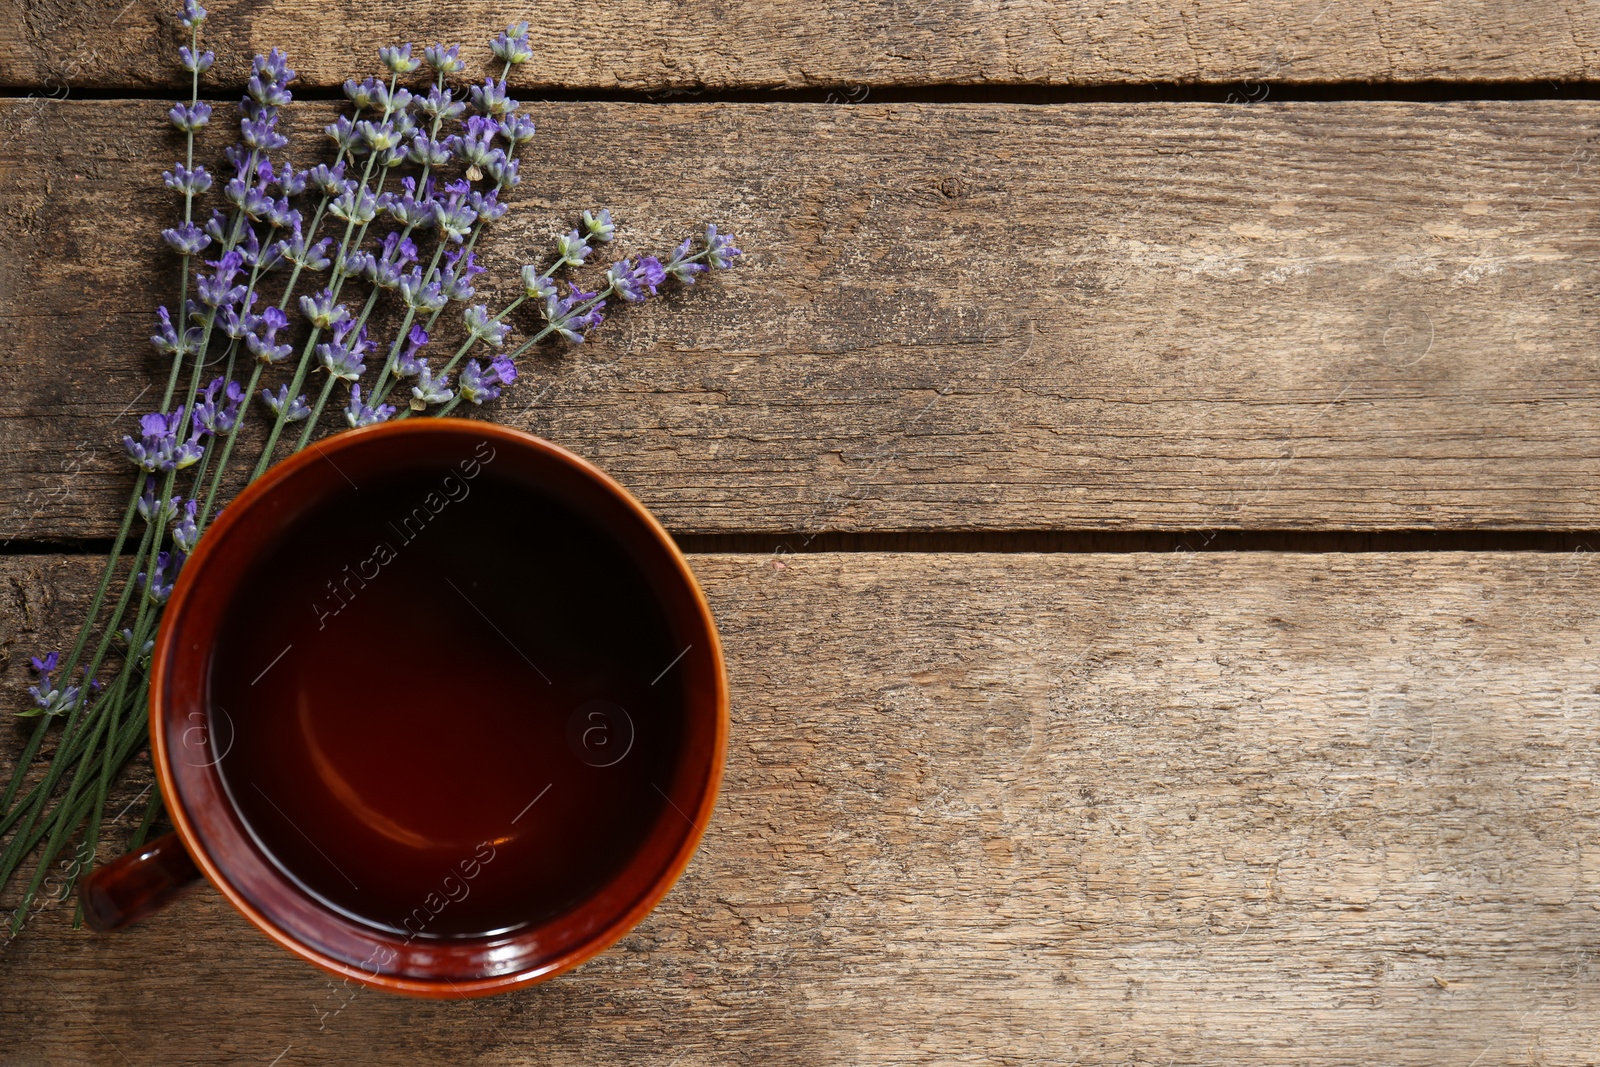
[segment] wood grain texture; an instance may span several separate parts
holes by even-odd
[[[542,126],[514,209],[487,240],[490,283],[508,296],[518,263],[541,256],[578,209],[608,203],[627,228],[626,249],[661,249],[710,219],[732,228],[749,254],[738,269],[659,303],[625,310],[582,348],[535,358],[496,416],[573,448],[613,472],[678,532],[794,534],[867,530],[1593,528],[1599,525],[1600,377],[1590,313],[1600,281],[1600,235],[1594,226],[1596,102],[1478,104],[923,106],[549,104],[531,108]],[[35,100],[0,104],[0,531],[12,539],[107,536],[131,475],[114,443],[158,393],[143,392],[162,370],[145,340],[175,268],[156,235],[173,208],[158,175],[180,148],[151,102],[57,103]],[[331,111],[293,107],[289,123],[304,142]]]
[[[1507,1064],[1592,1062],[1599,1011],[1600,674],[1591,638],[1600,623],[1600,571],[1588,551],[1572,554],[1153,554],[1002,557],[874,554],[695,558],[728,642],[735,721],[724,798],[701,852],[660,909],[619,946],[571,975],[525,992],[471,1004],[415,1003],[333,985],[256,934],[208,889],[122,936],[71,932],[63,908],[38,915],[0,964],[0,1060],[9,1066],[178,1063],[653,1064]],[[70,618],[94,571],[92,558],[4,559],[5,698],[14,700],[23,654]]]
[[[1587,79],[1600,65],[1600,15],[1592,5],[1491,0],[1373,4],[1347,0],[1205,0],[1180,6],[1145,0],[1114,4],[998,3],[988,0],[871,0],[861,3],[610,0],[580,6],[474,3],[441,5],[420,0],[316,2],[312,0],[215,0],[206,35],[219,56],[219,81],[242,80],[251,53],[286,46],[306,82],[329,86],[372,66],[376,46],[396,40],[464,42],[472,55],[488,59],[487,40],[515,18],[532,20],[537,55],[525,72],[533,84],[583,90],[688,91],[852,86],[861,88],[937,84],[1026,85],[1114,85],[1159,82],[1273,82]],[[0,8],[0,84],[148,89],[173,82],[172,55],[182,31],[167,0],[106,4],[89,0],[14,0]]]

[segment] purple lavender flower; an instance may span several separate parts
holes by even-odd
[[[411,392],[413,399],[411,406],[414,410],[420,410],[430,404],[440,404],[449,402],[454,397],[454,393],[449,387],[448,375],[434,377],[426,361],[422,361],[418,369],[417,384],[412,387]]]
[[[412,47],[410,42],[402,45],[381,47],[379,51],[380,60],[390,72],[396,75],[410,74],[418,69],[422,61],[412,57]]]
[[[375,409],[362,401],[360,384],[353,384],[349,401],[344,412],[347,424],[352,428],[358,428],[386,421],[394,414],[396,409],[392,405],[381,404]]]
[[[533,55],[528,39],[529,24],[525,20],[509,26],[491,42],[491,49],[494,55],[510,66],[517,66],[531,59]]]
[[[296,422],[304,420],[312,413],[304,395],[297,396],[291,402],[287,385],[280,385],[276,391],[266,389],[261,392],[262,399],[269,409],[287,422]]]
[[[395,373],[403,379],[420,375],[427,367],[426,361],[418,358],[420,351],[428,345],[430,338],[426,331],[419,325],[413,325],[408,333],[406,345],[397,357],[395,365]]]
[[[278,308],[269,306],[261,315],[256,317],[251,330],[245,336],[246,347],[257,360],[263,363],[277,363],[287,358],[292,353],[292,346],[288,344],[279,345],[275,343],[277,333],[287,325],[287,316]]]
[[[136,505],[140,517],[149,525],[163,524],[179,511],[180,497],[174,496],[164,503],[158,501],[153,480],[149,480]]]
[[[196,255],[211,244],[211,238],[193,223],[181,223],[178,227],[162,230],[162,236],[173,249],[184,255]]]
[[[277,183],[281,192],[287,197],[299,195],[306,188],[309,171],[305,170],[296,171],[291,165],[285,162],[277,179]],[[268,161],[263,160],[264,164]]]
[[[597,293],[583,291],[573,286],[566,297],[548,296],[545,300],[544,313],[549,326],[568,341],[581,344],[585,338],[585,332],[603,322],[604,300],[596,300]],[[577,310],[592,301],[593,305],[581,311]]]
[[[246,82],[246,92],[248,97],[263,108],[279,108],[291,102],[292,95],[285,86],[287,81],[294,75],[292,71],[287,72],[289,77],[280,81],[268,70],[257,70]],[[274,49],[274,56],[278,54]]]
[[[367,331],[364,326],[355,339],[347,345],[346,340],[353,323],[347,323],[343,330],[335,329],[330,340],[316,345],[314,351],[319,360],[330,375],[348,381],[355,381],[365,370],[363,359],[370,346],[367,337]]]
[[[167,113],[171,124],[181,132],[190,133],[197,131],[207,124],[212,114],[212,107],[204,101],[197,101],[191,104],[178,103]]]
[[[514,364],[506,357],[496,357],[487,369],[483,368],[477,360],[470,360],[460,375],[460,389],[463,397],[477,406],[501,396],[501,387],[515,382],[517,374]]]
[[[407,149],[407,158],[419,164],[435,168],[444,166],[451,160],[452,154],[445,143],[446,139],[434,140],[429,138],[427,134],[419,132],[411,140]]]
[[[330,262],[326,254],[332,243],[332,238],[324,238],[308,247],[297,219],[293,224],[291,236],[274,244],[275,255],[305,269],[320,271],[327,268]]]
[[[213,65],[215,57],[213,52],[208,50],[198,54],[188,46],[180,46],[179,51],[179,58],[182,69],[194,74],[203,73]]]
[[[153,602],[160,604],[166,602],[170,596],[178,576],[187,558],[185,552],[174,550],[158,552],[153,581],[144,571],[138,574],[137,581],[140,586],[147,588],[147,593]]]
[[[192,169],[180,164],[174,164],[173,170],[163,173],[164,184],[170,189],[190,195],[199,195],[211,188],[212,178],[203,166],[196,166]]]
[[[499,131],[506,141],[510,152],[514,152],[518,145],[531,140],[536,130],[535,124],[532,119],[524,115],[518,115],[512,114],[498,124]]]
[[[352,186],[329,202],[328,213],[353,224],[361,225],[369,222],[375,217],[378,205],[374,195],[365,189],[356,188]]]
[[[508,157],[501,151],[496,149],[482,169],[488,177],[495,182],[500,189],[506,189],[514,187],[520,183],[520,161]]]
[[[665,278],[665,269],[656,257],[646,256],[635,263],[625,260],[617,262],[607,271],[606,278],[611,288],[626,301],[640,302],[657,293],[658,287]]]
[[[136,442],[130,435],[122,437],[125,450],[133,464],[149,473],[183,469],[198,461],[202,452],[197,432],[184,442],[178,441],[178,431],[183,419],[183,412],[162,413],[158,412],[142,416],[140,424],[140,438]]]
[[[328,197],[334,197],[345,191],[346,187],[344,176],[346,164],[341,160],[332,167],[325,164],[318,164],[305,172],[308,182]]]
[[[214,435],[228,433],[237,425],[239,412],[244,396],[244,389],[237,381],[226,381],[220,377],[213,380],[202,392],[202,398],[193,408],[193,418],[198,431]]]
[[[164,306],[157,309],[158,333],[151,337],[152,344],[159,350],[167,354],[176,354],[193,352],[204,332],[199,327],[190,327],[180,336],[173,323],[168,309]]]
[[[375,123],[368,120],[357,121],[355,128],[357,133],[368,148],[375,151],[384,151],[399,146],[404,138],[392,122]]]
[[[480,340],[492,347],[500,347],[511,330],[510,325],[491,317],[486,305],[471,305],[464,312],[464,321],[470,336],[474,341]]]
[[[247,309],[256,303],[259,294],[249,293],[246,299],[240,303],[222,308],[217,316],[216,323],[228,337],[236,340],[242,339],[253,330],[258,318]]]
[[[481,222],[486,223],[496,221],[505,214],[508,209],[506,205],[499,203],[499,188],[484,193],[474,190],[467,195],[467,204],[473,211],[477,213]]]
[[[441,123],[456,119],[465,109],[466,103],[454,100],[452,90],[435,85],[431,87],[427,95],[417,98],[417,107],[422,114]]]
[[[226,253],[216,261],[207,261],[215,270],[215,274],[210,276],[202,275],[196,279],[196,292],[201,303],[214,308],[237,302],[243,298],[247,290],[245,285],[232,286],[232,281],[242,265],[243,259],[242,253],[235,249]]]
[[[443,308],[448,301],[437,280],[426,280],[420,267],[413,267],[411,271],[400,278],[397,291],[404,303],[410,308],[417,311],[435,312]]]
[[[298,305],[302,313],[313,326],[320,329],[326,329],[345,321],[349,316],[348,310],[343,304],[337,303],[330,289],[325,288],[313,296],[301,296],[298,300]]]
[[[605,243],[609,243],[613,239],[615,228],[609,209],[601,209],[597,215],[586,210],[582,213],[581,220],[585,236],[590,239]]]
[[[354,79],[347,79],[343,84],[344,95],[352,102],[357,111],[365,110],[372,107],[375,95],[381,88],[376,78],[370,76],[358,81]]]
[[[267,118],[245,118],[240,121],[241,136],[244,143],[253,149],[260,151],[271,151],[286,146],[288,142],[287,138],[276,130],[276,116]]]
[[[708,269],[704,264],[689,259],[693,243],[693,237],[686,239],[677,246],[665,267],[666,274],[684,284],[694,284],[696,275]]]
[[[185,28],[195,30],[204,22],[207,16],[207,10],[199,5],[195,0],[184,0],[183,12],[179,19],[180,24]]]
[[[180,516],[173,526],[172,534],[175,545],[185,555],[191,553],[200,533],[196,521],[197,501],[191,498],[184,505]]]
[[[497,83],[493,77],[487,77],[482,86],[470,86],[469,91],[473,105],[483,114],[498,119],[517,109],[519,103],[506,95],[504,78]]]
[[[472,278],[485,270],[475,262],[475,253],[456,249],[445,254],[445,265],[439,273],[437,284],[445,299],[463,302],[471,299],[475,294],[475,289],[471,283]]]
[[[360,140],[354,124],[349,118],[341,115],[332,123],[324,127],[324,134],[332,139],[338,148],[347,152],[352,151]]]
[[[462,243],[470,232],[473,224],[476,220],[476,213],[457,197],[445,202],[433,201],[433,221],[442,236],[452,243]]]
[[[468,117],[464,124],[464,132],[446,138],[444,144],[449,150],[472,166],[483,167],[487,165],[495,149],[493,143],[500,130],[497,122],[487,117],[475,115]]]
[[[733,258],[743,254],[741,250],[733,246],[731,235],[719,234],[715,223],[707,226],[705,237],[708,246],[706,256],[709,265],[715,269],[724,269],[731,267]]]
[[[17,713],[23,718],[60,715],[75,707],[81,687],[68,685],[57,688],[52,677],[59,665],[59,653],[52,651],[43,658],[30,657],[30,665],[39,678],[38,683],[27,688],[36,705],[32,709]]]
[[[540,273],[534,265],[529,264],[521,267],[521,277],[525,294],[527,298],[543,302],[548,298],[556,295],[557,290],[553,281]]]
[[[572,267],[581,266],[592,252],[587,239],[575,229],[566,234],[559,235],[556,240],[557,267]]]
[[[418,184],[416,178],[406,177],[401,179],[402,193],[381,193],[376,202],[378,208],[386,211],[403,226],[415,228],[428,225],[433,217],[433,184],[431,179],[422,183],[420,197],[418,193]]]
[[[459,57],[459,45],[453,45],[446,47],[442,43],[425,47],[424,54],[427,64],[441,74],[458,73],[465,69],[465,63]]]

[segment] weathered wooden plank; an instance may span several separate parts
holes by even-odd
[[[1595,976],[1600,900],[1600,677],[1592,642],[1600,617],[1595,556],[1581,554],[1169,554],[1010,556],[864,554],[695,558],[728,641],[736,723],[723,803],[701,852],[662,908],[617,949],[551,985],[471,1005],[417,1003],[339,988],[263,940],[207,889],[134,931],[103,938],[70,931],[63,908],[38,916],[0,963],[0,1023],[7,1064],[234,1063],[650,1063],[1508,1064],[1589,1062],[1600,1012]],[[6,700],[16,699],[21,649],[58,624],[87,586],[93,559],[0,560],[15,609],[4,614]]]
[[[241,79],[251,52],[286,46],[306,82],[329,86],[372,65],[376,46],[397,40],[466,42],[487,59],[486,41],[514,18],[532,20],[537,54],[524,75],[538,85],[590,90],[670,91],[945,84],[1024,85],[1111,85],[1159,82],[1273,82],[1588,79],[1600,63],[1600,17],[1591,6],[1485,0],[1467,4],[1370,4],[1347,0],[1212,0],[1183,7],[1146,0],[1111,5],[974,3],[969,0],[879,0],[857,4],[668,2],[664,0],[618,0],[576,7],[482,3],[441,5],[415,0],[321,4],[305,0],[216,0],[207,29],[223,80]],[[172,55],[181,32],[169,0],[106,4],[83,0],[55,0],[49,3],[12,3],[0,10],[0,82],[13,85],[149,88],[173,83]]]
[[[657,306],[627,310],[580,351],[534,361],[499,416],[571,446],[612,470],[679,532],[976,529],[1594,527],[1599,524],[1600,380],[1589,310],[1600,279],[1593,154],[1600,103],[1586,101],[1479,104],[916,106],[550,104],[532,109],[542,126],[517,206],[488,240],[490,275],[503,289],[579,208],[608,203],[631,230],[632,248],[659,248],[706,219],[731,227],[750,254],[739,269]],[[149,102],[57,103],[7,101],[0,117],[0,526],[8,537],[105,536],[129,472],[110,446],[158,365],[144,340],[172,267],[155,234],[172,208],[158,178],[176,148]],[[291,115],[302,134],[330,114],[321,104]]]

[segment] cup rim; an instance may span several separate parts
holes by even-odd
[[[325,971],[372,988],[419,997],[454,998],[488,995],[544,981],[577,967],[616,943],[649,914],[682,875],[707,829],[719,793],[726,760],[729,725],[729,687],[726,663],[713,614],[686,558],[666,529],[627,489],[593,463],[541,437],[488,421],[447,417],[389,422],[338,433],[283,459],[246,488],[214,519],[210,536],[201,538],[171,592],[153,654],[149,699],[152,760],[174,829],[203,875],[244,917],[278,944]],[[664,550],[689,594],[708,643],[714,679],[712,745],[699,805],[690,818],[691,827],[658,875],[627,909],[555,957],[526,970],[466,979],[412,977],[367,971],[316,949],[277,924],[229,879],[205,847],[178,788],[167,736],[166,719],[177,704],[170,697],[176,656],[170,654],[180,628],[167,621],[180,619],[194,591],[191,576],[201,574],[201,566],[225,541],[227,531],[249,519],[253,505],[302,468],[377,437],[460,432],[466,429],[512,447],[532,450],[571,469],[624,505]]]

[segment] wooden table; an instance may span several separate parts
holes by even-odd
[[[120,936],[72,931],[65,906],[42,911],[0,957],[0,1064],[1454,1064],[1594,1064],[1600,1057],[1600,568],[1594,563],[1600,412],[1596,335],[1600,8],[1593,4],[1216,0],[1087,4],[605,2],[520,9],[468,4],[216,0],[212,95],[234,97],[250,51],[285,44],[302,79],[287,123],[306,139],[335,109],[333,86],[390,39],[482,41],[513,17],[533,18],[540,52],[520,76],[540,127],[529,175],[487,253],[500,285],[580,207],[609,205],[643,249],[708,220],[726,221],[749,254],[737,271],[608,327],[510,393],[498,416],[591,456],[632,488],[688,547],[727,638],[735,728],[723,802],[697,859],[660,909],[620,945],[568,977],[472,1004],[406,1001],[334,983],[265,941],[208,888]],[[21,708],[27,657],[76,623],[131,478],[115,443],[153,368],[144,337],[172,270],[153,235],[169,218],[170,4],[9,1],[0,14],[0,412],[3,702]],[[119,787],[130,804],[150,782],[144,762]]]

